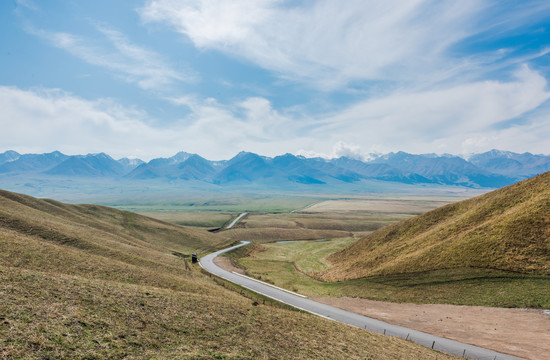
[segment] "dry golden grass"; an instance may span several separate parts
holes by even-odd
[[[388,213],[375,213],[347,214],[336,213],[332,214],[324,213],[302,213],[260,214],[253,213],[248,215],[229,231],[222,232],[225,236],[237,240],[248,240],[258,242],[269,242],[285,240],[304,240],[340,238],[354,236],[367,233],[402,219],[410,217],[412,215]]]
[[[262,228],[254,229],[247,229],[237,228],[222,233],[233,240],[247,240],[260,243],[263,242],[268,242],[290,240],[305,240],[331,238],[335,238],[348,237],[352,235],[350,232],[334,230],[321,230],[299,229]]]
[[[484,268],[532,274],[550,274],[550,173],[546,173],[534,178],[467,200],[445,206],[418,216],[378,230],[328,258],[333,266],[319,276],[326,280],[356,279],[368,276],[399,274],[458,268]]]
[[[270,228],[289,229],[331,230],[336,230],[349,232],[372,231],[402,219],[410,217],[410,215],[396,214],[390,213],[388,209],[388,213],[349,214],[329,213],[297,213],[275,214],[250,214],[243,220],[239,223],[238,227],[250,229]]]
[[[218,228],[229,222],[234,216],[232,213],[204,212],[183,212],[173,211],[171,212],[151,212],[141,213],[141,215],[176,224],[181,225],[214,228]]]
[[[172,225],[126,212],[90,205],[73,206],[0,191],[0,359],[183,359],[233,358],[238,359],[323,359],[328,357],[338,359],[441,359],[453,358],[400,339],[386,337],[326,320],[307,314],[256,303],[219,285],[180,256],[191,251],[201,252],[228,241],[225,237],[199,230]]]

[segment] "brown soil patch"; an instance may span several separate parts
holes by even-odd
[[[223,269],[227,271],[234,272],[236,272],[240,274],[245,275],[245,271],[242,269],[235,266],[234,265],[230,258],[218,256],[218,257],[214,258],[213,262],[218,266]]]
[[[313,300],[343,309],[398,325],[425,332],[451,339],[532,360],[546,360],[550,358],[550,311],[483,307],[479,306],[465,306],[434,304],[421,305],[413,304],[390,303],[356,298],[344,297],[342,298],[312,298]]]

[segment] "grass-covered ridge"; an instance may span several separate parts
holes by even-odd
[[[181,255],[194,251],[203,252],[229,241],[222,235],[166,223],[131,213],[93,205],[71,205],[0,191],[0,358],[19,359],[153,359],[199,359],[224,358],[247,359],[270,358],[323,359],[330,353],[331,358],[413,359],[452,358],[406,341],[374,334],[303,313],[260,304],[217,284],[195,266],[185,262]]]
[[[368,235],[328,258],[332,266],[327,270],[317,275],[328,281],[356,279],[364,277],[425,272],[446,269],[477,268],[529,274],[550,275],[550,172],[538,176],[474,198],[447,205],[418,216],[381,229]]]

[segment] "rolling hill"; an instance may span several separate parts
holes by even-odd
[[[410,342],[371,333],[299,312],[264,304],[265,299],[244,297],[242,289],[224,287],[183,258],[191,252],[203,252],[226,243],[227,239],[203,230],[173,225],[135,214],[94,205],[69,205],[51,200],[44,200],[0,190],[0,322],[0,358],[55,359],[143,359],[284,358],[290,355],[297,359],[325,358],[328,351],[334,359],[358,359],[371,355],[378,359],[422,359],[434,357],[436,353]],[[440,360],[453,357],[438,353]]]
[[[445,206],[381,229],[359,240],[348,247],[331,255],[328,259],[333,267],[319,275],[325,280],[347,280],[373,276],[427,272],[436,270],[469,268],[498,270],[502,271],[529,274],[550,275],[550,171],[541,175],[477,197]]]

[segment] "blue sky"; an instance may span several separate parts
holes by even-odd
[[[326,1],[237,0],[225,1],[144,0],[140,1],[6,0],[0,2],[0,151],[11,149],[24,153],[59,150],[68,154],[105,152],[116,158],[128,156],[145,159],[170,156],[179,151],[195,152],[209,159],[227,159],[243,150],[271,156],[286,153],[331,157],[344,155],[362,157],[375,152],[447,153],[465,154],[493,149],[550,154],[550,5],[549,1],[427,0],[377,1],[370,0]]]

